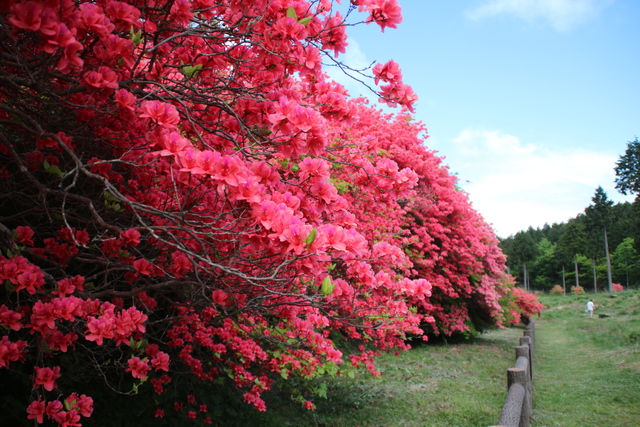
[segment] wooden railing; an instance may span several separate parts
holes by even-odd
[[[508,391],[500,416],[498,423],[495,427],[529,427],[532,410],[532,389],[533,367],[533,353],[535,338],[535,322],[531,321],[526,327],[523,336],[519,340],[520,345],[516,347],[516,360],[515,367],[507,369]]]

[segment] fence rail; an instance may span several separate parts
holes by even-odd
[[[532,413],[532,390],[533,368],[533,359],[535,335],[535,323],[532,319],[527,325],[524,332],[524,336],[519,338],[519,346],[515,347],[516,353],[516,358],[515,367],[507,369],[508,391],[503,406],[498,423],[495,427],[529,427]]]

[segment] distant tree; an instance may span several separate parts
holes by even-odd
[[[569,265],[574,262],[576,286],[579,286],[579,271],[577,259],[578,254],[582,252],[586,246],[587,238],[584,222],[584,215],[580,214],[576,218],[569,221],[566,226],[564,232],[560,238],[555,252],[560,262],[563,266]]]
[[[623,194],[636,194],[640,193],[640,142],[636,136],[634,141],[629,142],[625,153],[616,163],[615,171],[616,173],[616,180],[615,178],[616,188]]]
[[[614,279],[617,283],[623,284],[627,287],[637,284],[640,279],[640,257],[634,246],[634,239],[629,237],[624,239],[624,241],[618,245],[612,254],[612,267]]]
[[[513,262],[522,267],[522,271],[523,284],[526,290],[528,286],[527,264],[531,264],[536,258],[538,254],[538,250],[537,245],[530,232],[520,232],[515,235],[512,250]]]
[[[513,236],[509,236],[508,238],[499,238],[499,247],[504,255],[507,257],[506,263],[509,274],[513,274],[511,271],[513,267],[512,260],[513,246],[514,240]]]
[[[607,265],[608,279],[608,286],[609,292],[612,292],[612,282],[609,251],[608,249],[607,226],[610,222],[613,203],[608,197],[603,188],[599,185],[592,199],[592,204],[585,209],[587,231],[589,235],[589,251],[593,261],[594,275],[594,292],[596,289],[596,282],[597,278],[596,267],[596,258],[599,251],[597,248],[601,243],[604,235],[604,248]]]
[[[551,288],[553,285],[558,283],[559,275],[559,271],[563,268],[555,254],[555,249],[557,245],[552,243],[545,237],[538,243],[537,248],[538,255],[535,261],[535,265],[532,274],[535,277],[534,282],[537,288]]]
[[[545,238],[547,238],[550,242],[554,244],[558,242],[564,231],[566,223],[553,223],[553,225],[550,225],[546,222],[542,229]]]
[[[607,227],[609,243],[609,248],[615,248],[623,242],[628,237],[634,237],[636,230],[640,224],[640,218],[637,218],[637,213],[634,212],[633,204],[628,202],[618,203],[612,206],[609,226]]]
[[[534,228],[530,225],[527,230],[527,234],[531,236],[533,240],[536,244],[540,242],[545,236],[545,234],[543,230],[539,228]]]

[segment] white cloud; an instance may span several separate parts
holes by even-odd
[[[614,188],[614,168],[617,156],[609,153],[583,150],[553,149],[543,145],[523,144],[518,137],[497,131],[465,130],[452,143],[453,152],[448,153],[447,162],[452,170],[459,173],[462,188],[467,191],[475,209],[481,213],[487,222],[492,224],[498,235],[506,237],[530,226],[541,227],[546,223],[563,222],[583,211],[590,203],[596,188],[601,185],[607,192],[609,197],[615,201],[632,200],[617,193]]]
[[[558,31],[568,31],[596,16],[599,12],[614,0],[486,0],[484,3],[466,13],[470,19],[479,20],[503,14],[513,15],[529,23],[533,23],[541,20],[549,23]]]
[[[465,130],[454,140],[459,152],[471,155],[479,154],[481,147],[483,151],[489,151],[496,155],[502,155],[505,153],[511,153],[511,155],[515,153],[524,154],[532,152],[536,148],[532,145],[522,146],[518,138],[514,136],[502,134],[496,131]],[[480,147],[477,143],[478,138],[484,139],[484,146]]]

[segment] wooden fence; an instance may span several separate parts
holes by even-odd
[[[526,327],[523,336],[519,338],[519,346],[516,347],[516,360],[515,367],[507,369],[508,391],[500,416],[498,423],[495,427],[529,427],[532,410],[532,389],[533,367],[533,357],[535,337],[535,322],[532,320]]]

